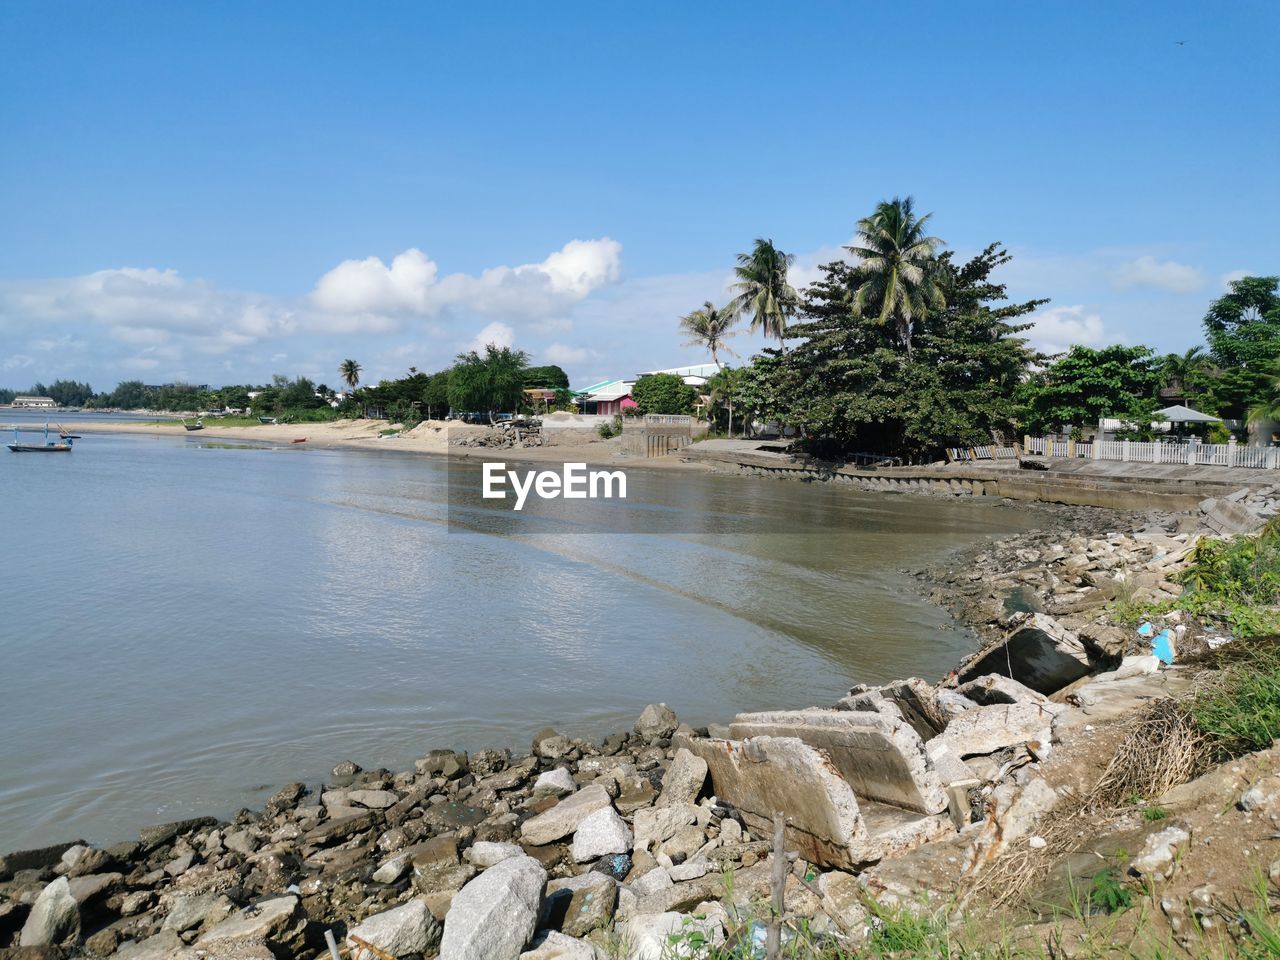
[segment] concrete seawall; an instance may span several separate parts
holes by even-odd
[[[680,457],[726,471],[748,475],[835,483],[866,491],[965,496],[987,496],[1124,510],[1159,509],[1176,512],[1196,510],[1203,499],[1225,496],[1241,488],[1271,483],[1278,479],[1271,472],[1124,463],[1094,463],[1090,461],[1051,461],[1048,471],[1020,470],[1015,464],[995,466],[954,465],[940,466],[860,468],[801,459],[785,453],[755,449],[748,443],[711,441],[682,449]]]

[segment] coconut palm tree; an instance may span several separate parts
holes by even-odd
[[[783,342],[788,318],[795,315],[798,305],[798,296],[794,288],[788,283],[787,274],[795,258],[778,250],[771,240],[756,238],[751,252],[738,255],[734,274],[737,280],[732,286],[734,296],[724,309],[732,317],[747,315],[751,318],[750,331],[762,330],[766,337],[776,337],[785,349]]]
[[[361,366],[358,362],[352,359],[347,359],[342,361],[339,367],[340,376],[350,389],[354,390],[360,381]]]
[[[722,350],[730,356],[736,356],[735,352],[726,345],[725,340],[738,334],[731,329],[737,319],[726,310],[717,309],[712,302],[706,301],[701,309],[696,310],[680,319],[680,329],[690,337],[683,345],[688,346],[702,346],[709,350],[713,361],[719,369],[724,369],[718,358],[718,352]]]
[[[911,196],[880,202],[872,216],[859,220],[856,244],[844,248],[859,258],[858,271],[862,280],[854,298],[854,309],[863,314],[870,308],[878,309],[880,324],[894,323],[898,339],[909,355],[914,325],[932,310],[944,308],[945,299],[936,277],[936,253],[943,241],[926,233],[926,226],[932,214],[916,218]]]
[[[1208,373],[1212,368],[1211,358],[1199,347],[1193,347],[1181,354],[1169,353],[1160,362],[1160,370],[1167,388],[1174,389],[1185,397],[1189,390],[1198,385],[1197,380]]]

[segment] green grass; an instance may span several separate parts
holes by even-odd
[[[1161,821],[1165,819],[1169,816],[1168,810],[1158,805],[1150,805],[1144,807],[1142,811],[1143,818],[1147,823]]]
[[[1214,682],[1195,697],[1191,709],[1192,721],[1197,729],[1214,741],[1217,753],[1224,759],[1267,748],[1280,734],[1280,644],[1266,643],[1234,651],[1232,659],[1223,666]]]

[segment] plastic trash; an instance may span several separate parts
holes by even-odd
[[[1137,628],[1137,632],[1140,637],[1147,638],[1151,638],[1155,633],[1154,626],[1149,622],[1144,622]]]
[[[1175,659],[1175,646],[1173,636],[1167,628],[1154,638],[1151,652],[1166,665],[1172,664]]]

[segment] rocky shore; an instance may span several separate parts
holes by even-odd
[[[259,960],[323,957],[357,960],[531,960],[692,956],[717,943],[743,957],[761,956],[770,921],[780,915],[782,938],[856,952],[876,933],[881,906],[1000,901],[986,878],[999,877],[1011,858],[1079,851],[1045,822],[1066,817],[1111,755],[1126,718],[1151,700],[1189,687],[1193,671],[1150,655],[1150,641],[1111,619],[1109,605],[1177,595],[1176,578],[1199,537],[1259,524],[1277,512],[1279,488],[1204,503],[1199,514],[1122,516],[1082,508],[1069,515],[1070,531],[1040,531],[985,545],[941,569],[920,572],[940,600],[979,630],[985,644],[939,684],[913,678],[878,687],[855,687],[836,704],[726,718],[727,724],[693,730],[663,704],[647,706],[630,730],[593,743],[545,729],[533,736],[530,752],[431,750],[408,771],[366,770],[340,762],[323,790],[289,783],[257,811],[243,810],[229,822],[201,818],[147,828],[136,840],[101,848],[73,842],[0,856],[0,956],[50,960],[65,956]],[[1136,832],[1122,868],[1150,885],[1168,885],[1185,872],[1198,824],[1194,797],[1184,819],[1147,824],[1113,821]],[[1238,808],[1250,823],[1280,816],[1280,784],[1254,779],[1255,794]],[[1180,656],[1220,640],[1173,612],[1163,623]],[[1225,831],[1214,853],[1258,861],[1266,845]],[[1204,788],[1235,803],[1243,765]],[[1178,932],[1176,903],[1164,913]]]

